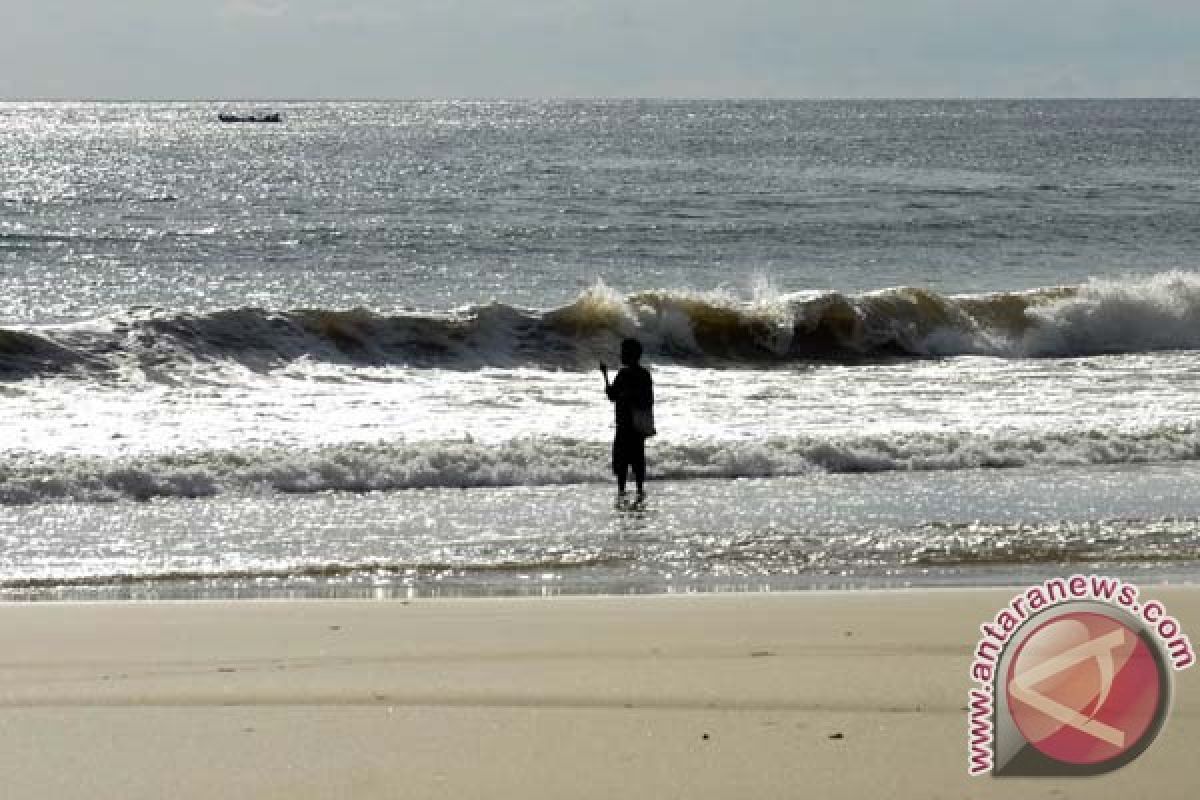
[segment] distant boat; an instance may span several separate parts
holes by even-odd
[[[278,123],[282,122],[282,118],[281,114],[277,112],[272,113],[243,115],[228,113],[222,113],[218,114],[218,120],[223,123]]]

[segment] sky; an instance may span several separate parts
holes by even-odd
[[[1200,96],[1200,3],[1195,0],[609,0],[0,0],[0,99],[168,99],[638,97],[941,97]]]

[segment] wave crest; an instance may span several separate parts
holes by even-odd
[[[158,368],[230,359],[261,370],[304,358],[356,364],[460,369],[527,366],[570,369],[591,368],[597,357],[610,355],[622,337],[638,336],[652,360],[714,367],[827,360],[837,362],[886,357],[921,357],[975,354],[1005,357],[1063,357],[1200,348],[1200,273],[1170,272],[1136,280],[1095,280],[1083,285],[975,295],[945,295],[924,287],[900,287],[858,294],[812,292],[764,297],[748,302],[721,292],[647,291],[625,296],[598,284],[563,307],[542,311],[495,303],[449,312],[384,314],[364,309],[302,309],[280,312],[251,307],[201,313],[136,310],[84,324],[0,329],[0,372],[18,376],[37,373]]]

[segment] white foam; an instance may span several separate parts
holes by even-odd
[[[529,436],[498,445],[468,440],[336,445],[312,449],[261,448],[149,455],[110,459],[64,456],[13,456],[0,474],[0,504],[23,504],[64,500],[85,501],[207,496],[229,492],[273,492],[370,491],[449,487],[540,486],[608,481],[608,442]],[[661,479],[736,478],[804,475],[815,471],[836,472],[922,471],[1031,466],[1163,462],[1200,459],[1200,427],[1172,426],[1147,431],[1081,430],[1043,434],[910,432],[892,436],[782,437],[746,441],[694,440],[650,446],[651,475]]]
[[[1080,287],[1076,294],[1030,310],[1026,313],[1037,324],[1020,340],[1019,353],[1033,356],[1073,356],[1103,353],[1123,353],[1200,348],[1200,273],[1176,271],[1145,278],[1120,280],[1094,279]]]

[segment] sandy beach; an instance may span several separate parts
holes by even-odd
[[[12,605],[0,607],[5,646],[0,656],[0,767],[5,798],[297,798],[616,797],[897,798],[1190,796],[1200,694],[1189,672],[1177,675],[1173,712],[1157,742],[1137,762],[1106,777],[1073,781],[969,779],[965,767],[966,670],[979,625],[1012,595],[1008,590],[928,590],[920,591],[466,600],[217,602]],[[1200,591],[1146,588],[1191,630],[1200,630]]]

